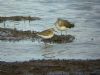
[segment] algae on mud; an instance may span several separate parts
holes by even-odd
[[[68,43],[72,42],[75,38],[74,36],[70,35],[57,35],[55,34],[52,38],[48,39],[42,39],[38,36],[37,35],[37,31],[23,31],[15,29],[4,28],[0,28],[0,40],[6,40],[11,41],[15,41],[27,39],[31,39],[33,41],[39,39],[41,39],[41,41],[49,43]]]
[[[27,20],[31,21],[36,20],[40,20],[42,18],[37,17],[25,16],[8,16],[10,17],[4,16],[0,16],[0,21],[1,23],[7,21],[11,20],[14,21],[20,21],[25,20],[23,21]]]

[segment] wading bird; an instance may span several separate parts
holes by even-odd
[[[56,28],[61,31],[61,35],[62,35],[62,31],[66,31],[67,29],[75,27],[73,26],[75,25],[66,20],[60,18],[59,17],[55,23]]]
[[[43,31],[37,33],[37,35],[44,39],[49,39],[53,37],[54,36],[54,32],[56,32],[54,28],[51,28],[47,29]],[[46,47],[46,42],[45,45]]]

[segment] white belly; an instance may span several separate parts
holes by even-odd
[[[55,34],[51,34],[47,36],[41,35],[37,35],[45,39],[48,39],[53,37],[54,35]]]
[[[64,26],[61,27],[57,24],[56,26],[58,30],[64,31],[68,29],[69,28],[67,28]]]

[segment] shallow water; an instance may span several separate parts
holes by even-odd
[[[33,59],[55,59],[53,58],[60,59],[96,59],[100,58],[100,14],[100,0],[59,0],[18,0],[8,0],[5,2],[4,0],[0,0],[0,15],[3,16],[24,15],[22,16],[35,16],[43,18],[40,20],[33,21],[29,23],[28,21],[15,22],[11,21],[7,21],[5,27],[8,28],[14,28],[14,24],[18,30],[32,30],[41,31],[53,25],[57,18],[60,17],[66,19],[67,19],[73,23],[75,23],[75,28],[73,28],[67,31],[67,34],[71,34],[71,35],[75,36],[76,40],[75,38],[74,42],[65,44],[52,44],[50,45],[46,48],[44,48],[44,44],[42,42],[40,43],[37,41],[33,42],[29,40],[25,40],[16,42],[0,41],[0,60],[3,61],[21,61]],[[4,27],[4,23],[0,23],[0,27]]]

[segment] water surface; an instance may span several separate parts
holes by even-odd
[[[71,29],[67,31],[67,34],[71,34],[71,35],[75,36],[76,40],[75,38],[74,42],[65,44],[51,44],[48,48],[44,48],[44,44],[42,42],[38,42],[38,41],[33,42],[29,40],[25,40],[17,42],[1,41],[0,42],[0,60],[3,61],[21,61],[33,59],[56,59],[96,59],[100,58],[100,14],[100,0],[59,0],[9,0],[3,1],[5,0],[0,0],[0,15],[3,16],[13,16],[17,15],[26,16],[35,16],[43,18],[41,20],[33,21],[29,23],[28,21],[15,22],[11,21],[7,21],[5,27],[8,28],[14,28],[14,24],[18,30],[31,30],[41,31],[53,25],[54,25],[54,23],[57,19],[58,17],[66,19],[70,21],[75,24],[75,28]],[[4,23],[0,23],[0,27],[4,27]]]

